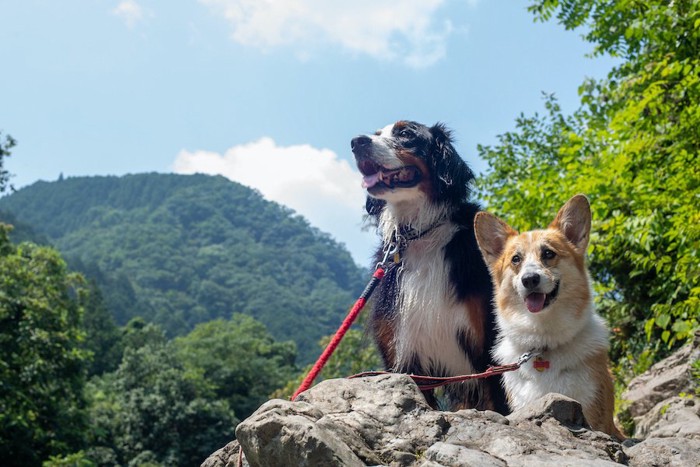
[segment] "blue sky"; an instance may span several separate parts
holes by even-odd
[[[476,144],[493,144],[497,135],[513,129],[516,116],[542,111],[542,90],[557,95],[567,113],[579,107],[577,89],[586,77],[603,78],[614,64],[610,58],[586,58],[593,47],[582,40],[580,31],[568,31],[554,22],[537,24],[526,10],[527,2],[501,0],[360,0],[354,2],[322,0],[75,0],[64,2],[47,0],[0,1],[0,91],[0,129],[19,141],[6,163],[17,189],[39,180],[88,175],[118,175],[143,172],[218,173],[260,190],[265,197],[289,206],[347,246],[358,263],[366,266],[376,241],[374,233],[360,229],[364,196],[349,148],[350,138],[404,118],[431,124],[441,120],[454,130],[457,149],[478,174],[488,168],[477,157]]]

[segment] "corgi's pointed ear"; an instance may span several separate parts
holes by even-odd
[[[570,199],[559,211],[554,221],[550,224],[549,228],[557,229],[564,234],[568,241],[574,245],[576,251],[581,254],[585,253],[589,242],[592,216],[588,199],[583,194],[577,194]]]
[[[474,225],[475,233],[478,245],[484,259],[490,269],[502,254],[506,243],[509,237],[517,235],[517,231],[513,229],[507,224],[492,214],[485,212],[480,212],[475,216]]]

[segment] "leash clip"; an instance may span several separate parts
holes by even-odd
[[[398,264],[401,260],[400,254],[405,248],[407,244],[407,240],[396,228],[390,241],[386,245],[383,251],[384,255],[382,261],[376,264],[375,270],[386,266],[391,256],[393,256],[393,263]]]
[[[390,256],[396,256],[399,252],[400,249],[399,242],[395,241],[390,241],[386,246],[384,250],[384,255],[382,261],[377,263],[375,270],[381,268],[385,267],[387,263]]]
[[[541,354],[542,353],[538,351],[532,350],[526,352],[520,356],[517,362],[518,367],[522,366],[524,364],[532,358],[536,356]]]

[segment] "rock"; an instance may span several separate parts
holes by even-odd
[[[583,415],[581,406],[578,402],[558,394],[548,394],[534,404],[510,415],[504,419],[508,422],[494,423],[494,418],[489,412],[463,411],[457,412],[452,416],[460,422],[455,422],[443,442],[475,449],[488,454],[494,459],[505,461],[508,466],[563,465],[615,465],[616,461],[626,459],[622,446],[606,434],[589,431]],[[478,463],[466,465],[482,465]]]
[[[695,439],[673,438],[652,438],[627,449],[630,458],[629,467],[636,467],[663,466],[674,467],[697,467],[700,463],[700,440]]]
[[[665,359],[655,364],[646,372],[633,379],[621,397],[625,404],[628,416],[632,418],[635,424],[635,437],[643,438],[650,434],[648,430],[659,417],[659,403],[662,408],[665,401],[681,394],[693,395],[695,389],[691,372],[691,365],[700,358],[700,332],[697,332],[693,341]]]
[[[236,439],[222,448],[218,450],[205,460],[201,465],[201,467],[236,467],[240,445]],[[246,461],[245,465],[249,465]]]
[[[457,445],[441,442],[437,442],[430,447],[425,453],[426,462],[422,463],[422,467],[435,466],[456,466],[460,465],[469,466],[492,467],[506,467],[507,465],[503,460],[495,458],[481,451]]]
[[[385,375],[363,378],[326,380],[305,392],[294,402],[279,400],[270,400],[237,427],[236,435],[245,453],[244,466],[405,466],[428,467],[453,466],[609,466],[616,465],[697,467],[700,463],[700,401],[695,394],[689,366],[698,356],[698,339],[693,343],[651,368],[649,373],[636,378],[627,394],[637,423],[637,435],[646,439],[631,439],[621,444],[606,434],[590,430],[578,401],[556,394],[549,394],[530,405],[506,417],[491,411],[462,410],[455,412],[432,411],[412,380],[404,375]],[[233,441],[206,460],[202,467],[236,467],[238,460],[238,443]]]
[[[582,407],[580,403],[563,395],[549,394],[538,400],[532,404],[508,416],[508,419],[515,422],[531,421],[540,422],[545,419],[552,418],[564,425],[573,429],[590,428],[583,414]]]
[[[691,438],[700,440],[700,404],[697,398],[693,397],[686,396],[682,397],[673,397],[658,403],[649,413],[639,419],[636,429],[636,434],[640,435],[646,438],[661,438],[676,437]]]
[[[321,465],[325,464],[304,464],[303,456],[334,463],[324,465],[349,465],[383,464],[385,460],[406,464],[408,458],[416,458],[415,453],[426,449],[441,436],[445,429],[439,412],[432,411],[411,379],[405,376],[392,375],[361,379],[341,379],[324,381],[303,394],[294,402],[277,400],[266,403],[254,414],[238,426],[236,434],[251,465]],[[347,464],[343,464],[329,458],[328,447],[332,444]],[[412,436],[404,436],[407,430],[412,432]]]
[[[317,466],[326,465],[361,466],[365,465],[352,451],[347,445],[336,437],[331,430],[325,429],[320,420],[324,415],[308,404],[277,400],[272,400],[263,405],[254,415],[239,425],[236,430],[236,435],[251,466],[293,465],[298,466]]]
[[[268,402],[238,427],[236,433],[251,466],[290,465],[387,465],[410,466],[469,465],[479,466],[532,465],[614,465],[616,460],[626,459],[620,445],[606,435],[588,431],[579,403],[559,395],[549,395],[535,405],[506,417],[490,411],[463,410],[454,413],[431,410],[411,379],[402,375],[385,375],[371,378],[327,380],[308,391],[295,402],[276,400]]]

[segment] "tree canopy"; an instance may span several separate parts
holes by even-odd
[[[84,334],[81,325],[82,309],[79,300],[83,287],[82,278],[71,272],[55,250],[30,244],[12,245],[7,237],[8,227],[0,224],[0,354],[0,457],[5,465],[37,465],[50,454],[69,452],[83,443],[86,424],[83,391],[88,353],[81,348]]]
[[[59,249],[70,265],[95,282],[102,292],[102,301],[120,326],[137,315],[162,326],[169,337],[186,334],[200,322],[229,317],[235,312],[247,314],[263,322],[277,339],[292,339],[297,343],[300,361],[307,362],[316,357],[316,341],[335,328],[364,284],[364,272],[354,264],[347,250],[288,209],[263,199],[258,192],[223,178],[201,175],[142,174],[120,177],[70,177],[55,182],[38,182],[0,199],[0,219],[10,219],[44,236]]]
[[[230,320],[220,319],[200,324],[189,334],[174,340],[173,346],[185,367],[193,372],[201,371],[202,375],[218,398],[227,401],[238,418],[243,419],[247,417],[269,398],[272,393],[286,383],[297,371],[295,364],[296,347],[292,341],[276,342],[261,323],[246,315],[234,314]]]
[[[3,131],[0,131],[0,194],[12,188],[9,182],[11,175],[5,167],[6,158],[11,156],[11,149],[16,145],[16,141],[9,135],[3,135]]]
[[[231,439],[237,420],[227,401],[216,397],[201,371],[189,371],[173,351],[163,332],[154,325],[135,320],[125,329],[123,357],[117,370],[92,379],[88,387],[90,428],[88,435],[89,447],[85,456],[98,465],[198,465],[206,456]]]
[[[614,327],[613,358],[618,364],[618,376],[634,374],[689,338],[697,327],[700,314],[700,210],[698,156],[700,148],[700,3],[696,1],[607,1],[599,0],[565,1],[543,0],[532,2],[530,9],[540,21],[555,17],[567,28],[587,28],[586,39],[595,45],[594,54],[608,54],[625,59],[602,81],[587,80],[580,88],[581,107],[571,115],[563,114],[554,96],[545,96],[545,113],[518,117],[515,130],[499,136],[499,145],[478,148],[481,156],[490,163],[490,171],[481,179],[480,188],[489,208],[522,230],[546,226],[563,202],[575,193],[586,193],[592,201],[594,224],[589,260],[597,291],[597,304]]]

